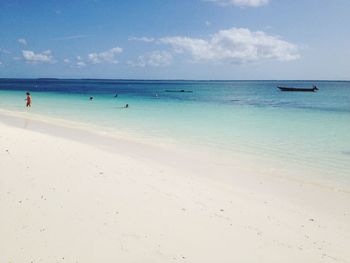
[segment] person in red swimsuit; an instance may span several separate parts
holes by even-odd
[[[26,99],[27,103],[26,101],[26,107],[31,107],[31,100],[32,102],[31,97],[29,92],[26,93],[27,97]]]

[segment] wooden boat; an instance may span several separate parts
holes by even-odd
[[[285,91],[298,92],[314,92],[318,90],[318,89],[315,85],[311,88],[301,88],[289,87],[277,86],[281,91]]]

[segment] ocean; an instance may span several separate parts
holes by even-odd
[[[0,79],[0,109],[23,112],[68,120],[88,125],[106,133],[118,133],[141,137],[160,142],[167,142],[218,151],[228,154],[232,153],[250,156],[253,163],[257,156],[261,160],[275,160],[277,165],[296,171],[311,180],[316,177],[329,181],[335,181],[341,184],[350,184],[350,82],[340,81],[225,81],[105,80],[93,79],[83,80],[43,79]],[[318,86],[319,92],[282,92],[277,89],[277,85],[304,87]],[[30,109],[25,108],[25,90],[31,93],[33,101]],[[129,108],[123,108],[127,103]]]

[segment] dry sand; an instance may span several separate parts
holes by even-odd
[[[18,118],[10,125],[4,114],[0,120],[0,263],[74,262],[148,262],[152,263],[178,262],[209,263],[254,262],[350,262],[350,194],[348,190],[294,180],[280,176],[257,173],[245,162],[236,159],[229,163],[219,156],[208,153],[195,154],[193,150],[184,146],[164,147],[136,141],[102,137],[91,132],[52,124],[36,122]],[[25,124],[26,128],[15,127]]]

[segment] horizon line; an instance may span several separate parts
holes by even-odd
[[[170,79],[154,79],[132,78],[115,78],[117,79],[109,78],[61,78],[51,77],[29,78],[18,78],[10,77],[8,78],[4,77],[0,77],[0,80],[55,80],[97,80],[120,81],[214,81],[212,82],[217,81],[217,82],[224,81],[309,81],[325,81],[332,82],[330,81],[339,82],[349,82],[350,80],[350,79],[176,79],[178,78]]]

